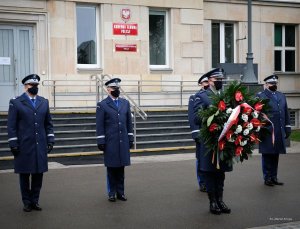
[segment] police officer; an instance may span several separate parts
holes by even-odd
[[[212,153],[209,153],[204,143],[201,138],[199,138],[200,144],[199,156],[200,168],[204,175],[204,179],[210,203],[210,212],[214,214],[229,213],[231,212],[231,208],[230,210],[223,201],[223,192],[225,176],[225,172],[232,171],[232,166],[228,166],[224,161],[220,161],[220,169],[217,169],[216,162],[213,165],[212,160]],[[209,107],[212,103],[212,102],[209,96],[215,94],[219,93],[222,88],[222,79],[224,79],[224,70],[220,68],[217,68],[212,70],[205,74],[208,78],[209,88],[206,90],[202,90],[196,93],[195,97],[194,106],[195,124],[201,127],[202,121],[201,117],[198,117],[198,113],[199,109],[205,109]]]
[[[39,197],[43,179],[43,173],[48,171],[48,164],[47,154],[53,149],[54,139],[53,127],[49,110],[49,105],[48,100],[42,97],[38,96],[38,88],[40,77],[34,73],[25,77],[22,81],[25,91],[21,96],[10,100],[8,115],[8,122],[7,126],[9,139],[8,140],[11,151],[14,156],[14,163],[15,173],[19,174],[20,189],[24,206],[23,209],[26,213],[35,210],[39,211],[43,209],[39,206]]]
[[[259,151],[262,155],[262,167],[264,180],[264,184],[268,186],[283,185],[283,182],[278,181],[277,174],[278,168],[279,154],[286,154],[286,149],[285,140],[290,136],[291,132],[290,120],[286,98],[284,94],[277,91],[278,77],[277,75],[270,75],[264,79],[265,83],[265,90],[257,94],[259,98],[269,99],[269,103],[270,109],[267,115],[270,119],[274,126],[274,130],[271,125],[269,128],[270,132],[274,131],[275,139],[273,146],[272,139],[272,134],[262,137],[259,146]]]
[[[130,105],[128,101],[119,97],[120,94],[119,85],[121,81],[118,77],[105,82],[109,96],[97,104],[96,116],[97,136],[97,142],[99,150],[104,152],[104,162],[107,169],[108,201],[116,202],[116,198],[123,201],[127,200],[124,191],[124,167],[130,165],[130,149],[133,145],[133,129],[131,116]]]
[[[199,125],[196,125],[194,121],[194,95],[189,96],[188,111],[188,116],[192,137],[196,144],[196,173],[197,179],[199,186],[200,191],[202,192],[206,192],[206,189],[203,174],[201,170],[200,169],[200,164],[199,160],[200,158],[199,154],[200,148],[200,142],[198,136],[200,131],[199,129]],[[205,73],[204,75],[200,77],[198,81],[198,85],[201,87],[200,91],[208,89],[209,85],[208,80]]]

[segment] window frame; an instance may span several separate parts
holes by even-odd
[[[273,39],[274,44],[273,61],[273,68],[275,72],[282,72],[293,73],[297,71],[297,64],[296,66],[297,60],[297,47],[296,32],[296,26],[292,24],[289,26],[293,25],[295,29],[295,45],[294,47],[288,46],[285,45],[285,34],[285,27],[290,24],[281,24],[275,23],[273,33],[274,31],[274,37],[272,38],[275,38],[275,26],[277,25],[281,25],[282,27],[282,34],[281,40],[282,38],[282,42],[281,46],[275,46],[275,39]],[[295,67],[294,71],[286,71],[286,64],[285,57],[286,51],[294,51],[295,54],[294,59],[295,57],[295,61],[294,65]],[[275,70],[275,53],[276,51],[280,51],[281,53],[281,71]]]
[[[76,52],[75,50],[76,56],[76,63],[77,69],[100,69],[101,67],[101,50],[100,27],[100,9],[99,5],[93,4],[84,4],[78,3],[75,8],[76,22]],[[78,33],[77,28],[77,7],[91,7],[95,8],[96,12],[96,16],[95,20],[96,22],[96,29],[95,27],[96,33],[96,64],[78,64],[78,58],[77,54],[78,44],[77,37]]]
[[[236,43],[237,31],[237,24],[236,22],[228,21],[212,21],[211,24],[211,37],[212,35],[212,24],[219,24],[220,28],[219,35],[219,43],[220,49],[219,54],[220,56],[219,63],[226,63],[225,60],[225,24],[232,24],[233,26],[233,46],[234,44],[233,51],[233,62],[231,63],[236,63],[237,59],[236,51],[237,47]],[[213,62],[211,57],[211,65],[212,67],[216,67],[218,66],[213,66]],[[211,52],[212,50],[212,45],[211,47]],[[212,38],[211,39],[212,41]],[[211,56],[212,58],[212,55]]]
[[[164,15],[165,17],[165,39],[166,43],[165,48],[165,65],[151,65],[150,62],[150,30],[148,30],[149,32],[149,67],[152,71],[153,70],[170,69],[170,13],[168,9],[156,9],[151,8],[150,7],[148,16],[149,15],[150,17],[151,13],[155,12],[155,14],[151,14],[154,15]],[[164,12],[164,14],[159,14],[159,12]],[[150,19],[149,22],[150,24]]]

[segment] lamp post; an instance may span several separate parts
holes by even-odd
[[[246,59],[247,62],[243,72],[242,79],[242,83],[250,84],[254,83],[254,84],[258,83],[257,77],[255,76],[253,66],[253,62],[252,43],[252,4],[252,0],[248,0],[248,51]]]

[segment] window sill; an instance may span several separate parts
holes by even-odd
[[[173,71],[173,69],[169,68],[153,68],[151,69],[150,67],[150,73],[160,73],[164,74],[165,73],[166,74],[174,72]]]
[[[77,68],[77,72],[80,73],[93,73],[91,74],[99,73],[99,74],[103,73],[103,69],[101,68]]]

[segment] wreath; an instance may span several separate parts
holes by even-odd
[[[265,114],[269,109],[268,104],[269,99],[261,99],[248,92],[247,88],[236,81],[235,81],[228,86],[228,88],[219,94],[213,94],[209,96],[212,102],[212,105],[205,109],[200,109],[198,115],[202,121],[200,132],[200,136],[208,150],[207,154],[212,153],[212,163],[217,160],[216,164],[218,169],[220,160],[224,161],[230,166],[235,162],[242,162],[247,159],[252,153],[256,144],[260,142],[260,136],[264,136],[268,133],[267,126],[271,124],[273,125],[269,119]]]

